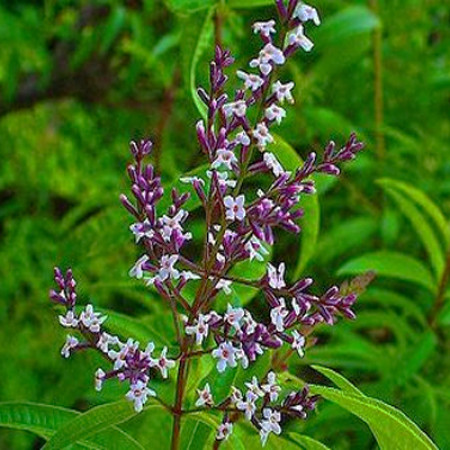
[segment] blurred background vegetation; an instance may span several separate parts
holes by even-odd
[[[249,39],[251,22],[275,15],[269,0],[187,0],[76,0],[4,0],[0,5],[0,330],[1,400],[27,400],[83,409],[100,402],[117,399],[116,387],[96,395],[91,377],[98,363],[94,355],[79,355],[66,362],[58,354],[64,338],[47,297],[54,264],[74,267],[82,299],[136,318],[134,324],[164,329],[165,320],[159,300],[128,279],[127,272],[136,257],[128,227],[129,221],[117,198],[126,189],[125,172],[129,139],[150,136],[155,142],[154,160],[166,184],[203,162],[195,141],[194,125],[199,116],[192,94],[192,86],[207,82],[207,63],[216,40],[231,48],[237,60],[236,67],[243,67],[259,48],[258,38]],[[359,320],[321,331],[318,343],[293,370],[308,380],[310,364],[319,363],[341,371],[365,392],[401,408],[444,449],[450,447],[450,292],[447,285],[450,269],[448,218],[450,214],[450,114],[449,8],[443,0],[320,0],[311,3],[320,10],[324,25],[307,31],[317,45],[311,54],[298,56],[289,64],[281,79],[296,81],[296,103],[278,132],[302,157],[313,149],[319,152],[330,137],[341,143],[354,129],[367,144],[367,149],[357,163],[350,165],[337,183],[326,185],[319,194],[320,229],[313,257],[303,272],[316,278],[319,287],[373,267],[379,275],[357,306]],[[306,433],[336,449],[368,449],[377,447],[366,425],[331,404],[320,404],[320,413],[302,426]],[[26,433],[1,429],[0,449],[36,448],[40,442]],[[298,259],[292,249],[297,239],[283,234],[277,252],[294,263]],[[151,443],[151,429],[141,421],[142,439]],[[260,298],[256,297],[250,307],[257,311]]]

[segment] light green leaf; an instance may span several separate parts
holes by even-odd
[[[418,260],[410,256],[401,253],[389,251],[377,251],[379,252],[368,253],[345,263],[338,271],[338,275],[358,274],[370,270],[374,270],[378,275],[415,283],[424,287],[432,292],[436,292],[436,286],[431,274],[427,268]]]
[[[364,394],[349,381],[344,377],[330,368],[322,367],[324,366],[313,365],[312,368],[319,372],[323,375],[329,379],[337,386],[345,392],[363,396]]]
[[[382,178],[377,182],[383,186],[391,187],[399,191],[406,195],[424,210],[434,222],[437,227],[444,238],[447,248],[450,244],[450,225],[438,206],[424,193],[415,187],[401,181],[387,178]]]
[[[288,433],[289,438],[300,445],[302,449],[309,450],[331,450],[327,446],[316,440],[310,437],[303,435],[301,435],[297,433],[291,432],[292,433]]]
[[[27,431],[31,432],[46,439],[48,439],[55,434],[57,430],[81,415],[79,412],[65,408],[49,405],[33,403],[6,402],[0,404],[0,427],[3,427]],[[112,426],[101,432],[80,441],[79,447],[93,449],[105,450],[115,448],[135,450],[143,448],[135,440],[117,427]]]
[[[375,399],[370,398],[341,391],[337,389],[321,386],[311,386],[311,391],[322,396],[324,398],[337,404],[363,420],[370,428],[382,450],[437,450],[437,448],[425,433],[404,414],[395,408]]]
[[[166,5],[174,12],[182,14],[186,14],[201,10],[209,7],[213,5],[217,0],[165,0]]]
[[[444,256],[443,251],[438,241],[432,228],[428,223],[426,218],[416,207],[412,202],[396,191],[382,184],[382,186],[385,191],[397,204],[403,214],[408,218],[423,244],[427,252],[432,266],[435,272],[437,279],[440,279],[444,266]]]
[[[47,443],[43,448],[47,450],[54,449],[61,449],[75,443],[103,430],[108,427],[126,421],[137,414],[132,404],[127,401],[121,401],[95,407],[69,421],[62,426]],[[150,404],[144,409],[155,408],[163,408],[158,404]]]

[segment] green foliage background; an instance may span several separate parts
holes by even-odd
[[[136,256],[128,230],[129,218],[118,202],[118,195],[126,189],[124,169],[128,160],[128,140],[146,135],[157,139],[156,161],[166,185],[202,163],[193,128],[199,116],[192,87],[207,82],[207,63],[215,43],[211,7],[218,7],[223,42],[237,57],[236,67],[243,67],[259,48],[258,38],[249,39],[251,22],[275,15],[271,0],[211,0],[43,1],[19,0],[0,4],[0,333],[1,401],[26,400],[80,409],[120,398],[121,386],[111,386],[99,395],[94,392],[92,378],[98,362],[95,356],[82,354],[65,361],[57,354],[64,338],[47,297],[54,265],[73,266],[83,301],[136,318],[131,333],[138,334],[140,327],[158,331],[171,340],[160,300],[128,279],[127,272]],[[320,151],[330,137],[341,143],[354,129],[367,144],[367,149],[336,183],[324,183],[319,191],[320,233],[302,241],[300,252],[314,251],[307,265],[298,269],[316,278],[319,286],[374,268],[379,276],[359,301],[357,321],[321,330],[318,343],[301,362],[295,362],[291,371],[312,382],[325,381],[308,367],[317,363],[339,370],[367,394],[400,408],[435,440],[440,449],[450,448],[450,330],[449,251],[450,183],[449,117],[450,79],[448,21],[449,9],[442,0],[324,0],[311,3],[320,9],[323,26],[308,31],[316,45],[314,51],[290,62],[282,78],[296,81],[296,103],[278,132],[302,157],[312,150]],[[376,449],[376,444],[367,426],[337,406],[322,402],[318,416],[296,428],[336,449]],[[27,433],[1,429],[0,448],[27,449],[43,443]],[[298,258],[299,238],[281,235],[274,259],[282,257],[295,268]],[[167,428],[167,421],[149,426],[144,417],[133,420],[133,435],[140,435],[144,446]],[[261,299],[255,296],[249,306],[258,312]],[[318,220],[317,214],[303,220]]]

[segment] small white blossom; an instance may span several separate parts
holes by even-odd
[[[271,319],[272,324],[274,324],[278,332],[283,332],[285,328],[284,325],[284,319],[288,314],[289,313],[287,309],[286,310],[285,300],[282,298],[279,299],[280,304],[278,307],[272,308],[270,313]]]
[[[270,401],[273,402],[277,399],[281,390],[281,388],[276,382],[276,375],[275,373],[271,371],[268,375],[267,380],[267,384],[262,385],[262,389],[265,393],[269,395]]]
[[[248,310],[245,310],[243,321],[246,326],[246,332],[247,334],[251,334],[255,331],[257,324],[257,323],[253,318],[251,314]]]
[[[263,158],[264,162],[268,168],[272,170],[273,174],[277,177],[286,172],[274,154],[270,152],[264,152]]]
[[[141,412],[145,403],[147,402],[148,396],[156,396],[156,394],[153,390],[149,389],[147,385],[143,381],[139,380],[130,386],[130,389],[126,395],[127,399],[134,402],[134,407],[137,412]]]
[[[321,22],[317,10],[309,5],[304,3],[300,2],[297,6],[294,12],[293,17],[298,19],[304,23],[310,20],[312,20],[315,25],[319,26]]]
[[[291,92],[294,87],[294,83],[293,82],[289,82],[283,85],[280,81],[276,81],[272,86],[272,90],[274,94],[275,94],[277,99],[280,103],[284,103],[285,99],[288,103],[294,103],[294,99]]]
[[[245,131],[241,131],[241,132],[237,134],[234,140],[235,140],[235,142],[244,146],[249,146],[251,142],[251,140],[247,133]]]
[[[251,261],[254,259],[261,262],[264,261],[264,256],[268,255],[269,251],[265,248],[261,242],[256,236],[252,236],[249,241],[245,244],[245,249],[249,254],[249,258]]]
[[[248,389],[248,392],[250,392],[255,395],[254,396],[258,397],[262,397],[264,396],[264,392],[259,385],[258,379],[254,376],[253,375],[251,382],[246,382],[245,385]]]
[[[235,355],[237,360],[240,362],[243,369],[247,369],[249,365],[249,360],[247,356],[242,348],[236,350],[236,354]]]
[[[180,273],[174,266],[178,260],[179,256],[175,254],[171,255],[166,255],[162,256],[161,261],[161,266],[159,271],[158,276],[161,281],[164,281],[168,279],[177,279],[180,277]]]
[[[307,52],[311,51],[312,47],[313,49],[314,44],[304,33],[304,29],[302,25],[299,25],[293,32],[289,34],[288,39],[290,45],[293,45],[298,46],[302,48]]]
[[[236,180],[229,179],[229,174],[226,172],[220,172],[216,171],[219,185],[221,186],[233,188],[235,187],[237,183]],[[208,177],[208,178],[212,179],[213,171],[208,170],[206,173]]]
[[[243,100],[237,100],[237,101],[225,104],[223,107],[224,114],[228,117],[235,115],[234,116],[242,118],[246,115],[247,106],[245,101]]]
[[[196,182],[203,186],[205,185],[205,181],[202,179],[196,176],[192,176],[194,177],[183,177],[179,179],[180,181],[181,182],[187,184],[192,184],[195,182]]]
[[[220,373],[224,372],[227,366],[234,367],[237,365],[236,358],[236,350],[230,342],[227,341],[220,344],[219,347],[212,352],[212,356],[218,359],[217,365],[217,369]]]
[[[171,360],[166,357],[167,351],[167,347],[164,347],[158,360],[156,361],[155,362],[155,366],[158,367],[164,379],[168,377],[168,370],[174,367],[176,364],[174,360]]]
[[[137,260],[134,266],[130,269],[129,274],[130,277],[134,277],[138,279],[142,279],[143,277],[143,267],[144,265],[149,259],[148,255],[143,255],[142,257]]]
[[[95,372],[95,387],[96,391],[101,391],[105,377],[106,373],[100,368]]]
[[[179,230],[181,233],[183,229],[181,223],[187,218],[188,214],[187,212],[181,209],[174,217],[168,217],[167,215],[163,215],[161,219],[161,223],[162,227],[161,233],[165,241],[169,242],[171,237],[174,230]],[[185,239],[189,239],[193,236],[189,233],[186,232]]]
[[[105,332],[103,332],[100,336],[97,342],[96,346],[104,353],[108,353],[109,351],[109,345],[116,345],[120,342],[117,336],[112,336],[109,334]]]
[[[253,131],[253,137],[256,139],[258,148],[262,150],[269,144],[274,142],[274,138],[273,137],[269,132],[269,131],[267,127],[264,123],[258,123],[256,127]]]
[[[259,75],[253,74],[249,74],[243,71],[237,71],[237,76],[243,80],[244,82],[245,88],[248,89],[252,90],[253,92],[256,91],[263,85],[264,81]]]
[[[151,227],[151,225],[148,219],[146,219],[142,222],[139,222],[135,223],[130,226],[130,229],[135,236],[135,242],[138,243],[144,237],[146,237],[150,239],[153,237],[154,233]]]
[[[99,313],[94,312],[93,306],[90,304],[88,304],[85,309],[80,316],[80,322],[89,330],[94,333],[98,333],[102,324],[107,318],[107,316],[103,316]]]
[[[209,406],[209,407],[214,406],[214,403],[212,395],[210,390],[210,386],[207,382],[203,390],[197,389],[198,397],[198,398],[195,404],[196,407]]]
[[[305,337],[296,330],[293,330],[292,333],[293,341],[292,345],[291,345],[293,349],[297,351],[298,355],[302,358],[304,356],[305,338]]]
[[[215,288],[219,290],[223,290],[223,291],[226,295],[230,295],[232,292],[232,288],[231,290],[232,280],[220,279],[216,284]]]
[[[261,423],[261,427],[260,434],[263,447],[264,446],[270,433],[273,432],[278,435],[281,433],[281,428],[279,424],[281,417],[280,413],[269,408],[264,408],[263,413],[264,420]]]
[[[233,405],[235,405],[243,399],[243,396],[240,390],[233,386],[231,386],[231,389],[232,391],[230,396],[230,400]]]
[[[245,400],[242,400],[236,403],[236,408],[244,412],[246,419],[250,421],[254,414],[256,410],[256,406],[255,402],[259,398],[251,392],[247,392]]]
[[[211,166],[213,168],[217,168],[223,165],[223,167],[224,165],[227,169],[232,170],[232,165],[233,163],[237,163],[238,161],[234,153],[230,150],[223,149],[219,149],[217,152],[216,157]]]
[[[64,345],[61,350],[61,355],[65,358],[69,358],[71,351],[75,348],[76,348],[79,343],[78,339],[70,335],[67,335],[65,344]]]
[[[235,198],[229,195],[224,198],[224,203],[226,210],[226,219],[232,221],[236,220],[241,221],[245,218],[246,214],[245,207],[244,208],[245,202],[245,196],[242,194]]]
[[[241,308],[234,308],[229,304],[228,303],[227,310],[227,311],[224,316],[224,321],[235,328],[236,330],[240,330],[240,324],[244,315],[244,310]]]
[[[182,271],[180,274],[181,278],[186,281],[193,280],[197,280],[201,278],[199,275],[191,271]]]
[[[273,45],[273,44],[269,43],[260,51],[258,58],[253,59],[250,63],[250,67],[254,68],[258,67],[262,74],[266,76],[272,71],[272,63],[279,65],[284,64],[286,59],[283,53],[283,51]]]
[[[218,428],[216,435],[216,439],[219,440],[227,440],[230,435],[232,434],[233,428],[233,424],[230,422],[223,422]]]
[[[194,325],[190,325],[186,326],[185,331],[187,335],[196,335],[196,344],[201,345],[204,339],[208,336],[209,328],[207,321],[210,317],[200,314]]]
[[[275,20],[268,20],[270,21],[262,22],[255,22],[252,27],[254,31],[255,34],[258,33],[265,37],[269,37],[271,33],[274,34],[276,33],[275,26]]]
[[[75,328],[77,327],[79,322],[76,316],[73,311],[74,310],[68,310],[65,316],[61,315],[59,317],[59,321],[62,326]]]
[[[279,125],[286,116],[286,111],[282,108],[275,104],[270,105],[265,111],[265,117],[270,121],[276,121]]]
[[[281,263],[278,268],[278,270],[271,264],[269,262],[268,267],[268,278],[269,286],[273,288],[274,289],[281,289],[285,287],[286,285],[284,278],[285,270],[285,264]]]

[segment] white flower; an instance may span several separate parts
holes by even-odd
[[[235,142],[244,146],[249,146],[251,142],[250,138],[246,132],[245,131],[241,131],[241,132],[237,134],[234,140],[235,140]]]
[[[258,261],[262,261],[264,260],[264,256],[269,254],[269,251],[263,246],[261,242],[257,237],[253,236],[252,236],[249,241],[245,244],[245,250],[249,253],[249,257],[251,261],[254,259]]]
[[[217,365],[217,369],[220,373],[224,372],[227,366],[234,367],[237,365],[236,358],[236,350],[230,342],[227,341],[220,344],[219,347],[212,352],[212,356],[218,359]]]
[[[290,45],[300,46],[301,47],[307,52],[308,52],[313,48],[314,44],[304,33],[304,29],[302,25],[299,25],[293,32],[289,34],[288,39]]]
[[[236,403],[236,408],[244,412],[246,419],[250,421],[254,414],[256,410],[256,406],[255,401],[259,398],[251,392],[247,392],[245,401],[243,400],[240,401]]]
[[[178,260],[179,256],[175,254],[172,255],[166,255],[162,256],[161,261],[161,266],[159,271],[158,276],[161,281],[164,281],[168,279],[179,279],[180,273],[174,266]]]
[[[139,380],[130,386],[130,389],[126,395],[127,399],[134,402],[134,407],[137,412],[141,412],[145,403],[147,402],[148,396],[156,396],[156,394],[153,390],[149,389],[147,385],[143,381]]]
[[[264,163],[265,163],[268,168],[272,170],[273,174],[277,177],[286,172],[274,154],[270,152],[265,152],[263,156]]]
[[[251,382],[246,382],[245,384],[248,389],[248,392],[251,392],[254,396],[258,397],[262,397],[264,396],[264,392],[259,385],[258,380],[256,376],[253,376]]]
[[[224,204],[226,208],[226,219],[232,221],[238,220],[241,221],[245,218],[246,214],[245,207],[244,208],[245,202],[245,195],[240,195],[235,198],[229,195],[224,198]]]
[[[166,357],[167,351],[167,347],[164,347],[158,360],[156,361],[155,362],[155,366],[158,367],[164,379],[168,377],[168,370],[174,367],[176,364],[174,360],[171,360]]]
[[[254,68],[258,67],[262,74],[266,76],[272,71],[272,62],[277,65],[281,65],[285,63],[285,57],[282,50],[269,43],[260,51],[258,58],[253,59],[250,63],[250,67]]]
[[[93,306],[90,304],[88,304],[85,309],[80,316],[80,322],[89,330],[94,333],[98,333],[102,324],[107,318],[107,316],[103,316],[99,313],[94,312]]]
[[[227,169],[232,170],[232,165],[233,163],[237,163],[238,161],[234,153],[230,150],[223,149],[219,149],[217,152],[216,157],[211,166],[213,168],[217,168],[223,165],[227,168]]]
[[[266,419],[261,422],[261,426],[260,433],[262,445],[264,446],[270,433],[273,432],[278,435],[282,432],[279,423],[281,419],[281,415],[279,412],[271,410],[270,408],[264,408],[263,413],[263,417]]]
[[[233,424],[230,422],[224,422],[219,426],[217,431],[216,438],[218,440],[227,440],[228,438],[231,434],[233,430]]]
[[[135,242],[138,243],[144,237],[146,237],[150,239],[153,237],[154,233],[151,227],[151,225],[148,219],[145,219],[144,222],[139,222],[135,223],[130,226],[130,229],[135,236]]]
[[[254,31],[255,34],[259,32],[262,36],[269,37],[271,33],[274,34],[276,33],[275,26],[275,20],[268,20],[270,21],[262,22],[255,22],[252,27]]]
[[[138,279],[142,279],[143,277],[143,267],[144,265],[149,259],[148,255],[143,255],[142,257],[137,260],[134,266],[130,269],[129,274],[130,277],[134,277]]]
[[[316,9],[306,4],[300,2],[297,6],[294,12],[293,17],[297,17],[300,21],[304,23],[310,20],[312,20],[315,25],[319,26],[321,22],[318,13]]]
[[[68,310],[65,316],[61,315],[59,317],[59,321],[62,326],[75,328],[77,327],[79,322],[76,316],[73,311],[74,310]]]
[[[276,121],[279,125],[285,116],[286,118],[286,111],[282,108],[275,104],[270,105],[265,111],[265,117],[270,121]]]
[[[220,279],[216,284],[215,288],[219,290],[223,290],[226,295],[230,295],[232,292],[232,288],[231,290],[232,280]]]
[[[253,74],[249,74],[243,71],[237,71],[237,76],[243,80],[244,80],[244,84],[246,89],[251,89],[252,91],[256,91],[263,85],[264,81],[259,75]]]
[[[240,361],[241,365],[243,369],[247,369],[249,365],[249,360],[245,353],[243,349],[242,348],[236,350],[236,354],[235,355],[237,360]],[[259,344],[254,344],[257,345]]]
[[[228,303],[227,310],[227,311],[224,316],[224,321],[235,328],[236,330],[240,330],[240,323],[242,319],[244,316],[244,310],[241,308],[234,308],[229,304]]]
[[[120,351],[112,350],[108,350],[108,355],[114,362],[114,370],[118,370],[126,366],[126,359],[129,353],[133,354],[137,350],[139,346],[139,342],[133,340],[133,339],[129,338],[125,344],[120,344]]]
[[[292,332],[293,342],[291,345],[293,349],[297,351],[298,355],[302,358],[304,355],[305,340],[304,336],[297,331],[298,330],[293,330]]]
[[[210,317],[200,314],[194,325],[190,325],[186,326],[185,331],[187,335],[196,335],[196,344],[201,345],[204,339],[208,336],[209,328],[207,321]]]
[[[270,143],[274,142],[274,139],[270,133],[267,127],[264,123],[258,123],[256,127],[253,131],[253,137],[256,139],[258,148],[262,150]]]
[[[194,177],[183,177],[179,179],[180,181],[181,182],[187,184],[192,184],[195,182],[196,182],[203,186],[205,185],[205,181],[202,179],[196,176],[192,176]]]
[[[221,186],[233,188],[235,187],[237,183],[236,180],[234,180],[228,179],[229,175],[227,172],[220,172],[216,171],[219,185]],[[206,173],[208,177],[208,178],[212,179],[213,171],[208,170]]]
[[[231,388],[232,392],[230,396],[230,400],[233,405],[235,405],[243,399],[243,396],[240,390],[233,386],[231,386]]]
[[[214,406],[214,403],[212,395],[210,391],[210,388],[209,383],[206,383],[204,388],[203,390],[197,389],[198,397],[199,397],[196,402],[195,405],[196,407],[209,406]]]
[[[105,377],[106,373],[100,368],[95,372],[95,387],[96,391],[101,391]]]
[[[291,92],[294,87],[294,83],[293,82],[289,82],[283,85],[280,81],[276,81],[272,86],[272,90],[274,94],[275,94],[277,99],[280,103],[284,103],[285,99],[288,103],[294,103],[294,99]]]
[[[107,353],[109,352],[109,345],[115,345],[119,344],[119,340],[117,336],[112,336],[109,334],[105,332],[103,332],[100,336],[98,340],[96,345],[102,352]]]
[[[241,118],[245,116],[247,108],[246,102],[243,100],[237,100],[237,101],[225,104],[223,107],[224,114],[228,117],[232,116],[233,115],[237,117],[241,117]]]
[[[155,348],[155,344],[154,343],[150,341],[147,345],[147,346],[144,352],[144,356],[145,356],[151,359],[152,358],[152,354]]]
[[[276,374],[272,371],[268,373],[267,380],[267,384],[263,385],[262,384],[262,389],[265,393],[269,394],[270,400],[272,402],[274,402],[278,397],[281,390],[280,386],[276,384]]]
[[[174,217],[170,217],[163,215],[161,219],[162,229],[161,233],[165,241],[169,242],[173,231],[176,230],[182,231],[183,229],[181,223],[187,218],[188,214],[187,212],[181,209]],[[186,239],[190,239],[192,237],[190,233],[187,233],[185,236]]]
[[[201,278],[199,275],[191,271],[182,271],[180,274],[181,278],[182,278],[186,281],[193,280],[197,280]]]
[[[272,323],[275,325],[277,331],[279,332],[283,332],[285,328],[284,327],[284,319],[288,314],[289,313],[287,309],[286,310],[285,299],[281,298],[277,300],[281,303],[278,307],[272,308],[270,314]]]
[[[67,335],[65,344],[64,345],[61,350],[61,355],[66,358],[69,358],[71,351],[75,348],[76,348],[79,343],[78,339],[70,335]]]
[[[285,269],[285,264],[281,263],[278,268],[278,270],[271,264],[269,262],[268,267],[268,278],[269,286],[273,288],[274,289],[281,289],[286,286],[284,279]]]
[[[251,314],[248,310],[245,310],[245,314],[243,320],[246,326],[246,332],[247,334],[251,334],[254,333],[255,329],[256,329],[257,323],[253,318]]]

